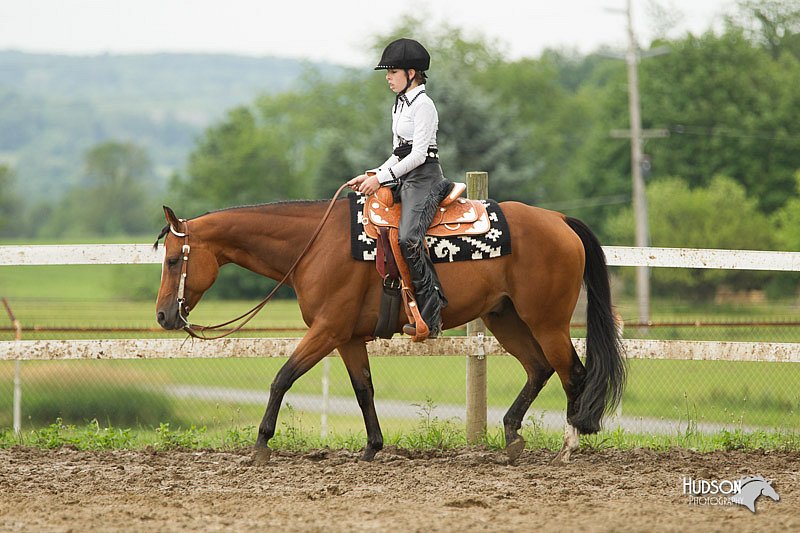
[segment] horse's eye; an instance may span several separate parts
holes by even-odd
[[[179,260],[178,258],[169,258],[167,261],[167,263],[169,267],[173,267],[178,264]]]

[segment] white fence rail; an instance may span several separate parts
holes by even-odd
[[[299,342],[299,338],[226,338],[210,342],[197,340],[169,339],[57,340],[16,341],[0,342],[0,360],[83,360],[193,358],[229,358],[288,357]],[[623,341],[627,358],[632,359],[708,360],[778,362],[800,362],[800,343],[730,342],[708,341],[675,341],[628,339]],[[369,356],[489,356],[508,355],[494,337],[467,336],[435,338],[422,344],[402,338],[372,341],[367,344]],[[573,342],[579,355],[584,355],[585,339],[575,338]]]
[[[162,246],[156,251],[152,245],[142,244],[93,244],[89,245],[35,245],[13,246],[0,246],[0,266],[76,265],[101,264],[153,264],[162,262],[164,251]]]
[[[603,246],[609,266],[637,266],[785,271],[800,271],[800,252],[673,248]],[[117,244],[93,245],[46,245],[0,246],[0,266],[68,265],[87,264],[157,264],[163,261],[163,246],[156,251],[150,244]]]

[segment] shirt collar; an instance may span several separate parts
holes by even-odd
[[[409,90],[404,94],[408,102],[413,101],[416,96],[421,92],[425,90],[425,84],[421,84]]]
[[[422,84],[417,86],[403,94],[401,94],[396,97],[395,110],[398,108],[397,104],[400,103],[400,108],[401,110],[404,103],[406,107],[410,107],[419,95],[425,92],[425,86],[426,85]]]

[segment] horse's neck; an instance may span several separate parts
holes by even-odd
[[[220,264],[233,263],[259,274],[276,279],[284,275],[311,237],[326,208],[315,203],[297,202],[299,203],[267,204],[262,206],[233,209],[211,213],[197,220],[203,220],[209,241],[214,243]]]

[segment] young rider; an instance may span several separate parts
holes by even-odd
[[[444,178],[439,162],[436,135],[438,127],[438,115],[435,105],[425,91],[426,71],[430,64],[430,57],[426,49],[417,41],[403,38],[392,42],[385,49],[375,70],[387,70],[386,79],[390,88],[396,95],[392,111],[393,153],[381,166],[351,179],[348,184],[352,189],[367,195],[374,194],[382,185],[399,188],[401,211],[399,234],[400,247],[409,267],[421,316],[430,329],[429,338],[435,338],[441,331],[441,310],[448,304],[432,262],[425,248],[425,233],[435,214],[439,203],[450,191],[452,183]],[[403,329],[405,334],[416,335],[416,325],[408,323]]]

